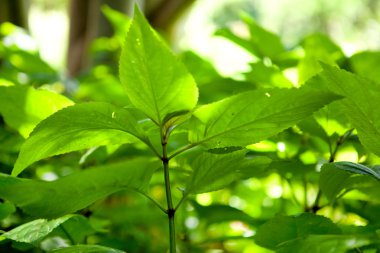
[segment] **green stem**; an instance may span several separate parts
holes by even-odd
[[[182,153],[200,144],[198,143],[193,143],[188,145],[187,145],[179,149],[168,157],[169,160]]]
[[[169,167],[169,162],[170,158],[168,158],[167,151],[167,144],[168,138],[167,133],[163,133],[161,140],[162,142],[162,159],[164,170],[165,188],[166,192],[167,206],[168,207],[167,212],[169,223],[170,253],[176,253],[176,243],[175,238],[176,240],[175,229],[175,211],[176,211],[173,206],[173,205],[170,182]]]
[[[186,200],[187,196],[187,194],[186,194],[184,195],[183,195],[181,199],[178,203],[174,209],[177,210],[178,210],[179,206],[180,207],[184,200]]]
[[[146,193],[139,190],[137,190],[139,193],[143,195],[151,201],[161,210],[165,213],[167,213],[167,212],[156,200],[151,197]]]

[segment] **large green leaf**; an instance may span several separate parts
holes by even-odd
[[[42,239],[50,233],[56,228],[69,219],[73,217],[73,215],[68,215],[52,220],[40,219],[29,222],[19,226],[1,235],[1,236],[14,241],[28,243],[32,243]]]
[[[244,179],[254,176],[261,173],[263,169],[267,167],[271,161],[268,157],[245,157],[246,150],[238,151],[225,154],[218,154],[204,153],[197,157],[192,165],[194,171],[190,177],[186,186],[185,194],[195,194],[218,190],[237,180]]]
[[[352,249],[367,245],[373,242],[378,242],[379,239],[372,235],[309,235],[304,238],[300,238],[286,242],[282,245],[280,245],[276,252],[281,253],[322,253],[345,253]]]
[[[378,180],[380,180],[380,173],[377,171],[371,169],[361,164],[358,164],[350,162],[343,161],[341,162],[337,162],[333,163],[333,166],[335,166],[335,168],[353,173],[365,175],[370,176]]]
[[[332,221],[325,217],[316,215],[309,213],[304,213],[297,216],[282,216],[276,217],[270,220],[264,224],[258,229],[256,234],[254,238],[256,243],[261,246],[271,249],[276,249],[280,245],[285,242],[310,235],[340,234],[340,230]]]
[[[148,116],[158,124],[162,125],[166,116],[173,113],[181,111],[190,111],[197,104],[198,92],[195,82],[182,63],[178,61],[156,32],[150,26],[138,9],[136,7],[135,15],[126,38],[125,44],[122,50],[120,61],[120,79],[133,105],[145,112]]]
[[[118,144],[136,141],[136,137],[145,142],[149,142],[144,136],[143,131],[139,128],[138,121],[128,109],[119,108],[107,103],[93,102],[90,103],[78,104],[59,111],[43,121],[38,125],[23,145],[17,161],[13,170],[12,175],[17,175],[21,172],[28,166],[41,159],[56,155],[98,146],[110,144]]]
[[[25,86],[12,86],[8,87],[0,87],[0,113],[3,117],[6,123],[11,127],[17,130],[22,136],[26,138],[38,123],[58,110],[73,104],[73,102],[64,96],[45,90],[37,90],[31,87]]]
[[[295,124],[299,121],[309,116],[315,111],[339,97],[333,93],[306,86],[299,89],[280,89],[258,90],[242,93],[220,101],[199,107],[195,112],[192,121],[192,126],[189,138],[192,143],[197,144],[203,144],[211,148],[219,148],[231,146],[243,146],[254,143],[274,135]]]
[[[125,253],[125,251],[123,251],[107,247],[103,246],[95,245],[76,245],[71,247],[61,248],[56,250],[50,251],[48,252],[55,253]]]
[[[319,78],[313,80],[321,86],[325,86],[334,92],[345,97],[339,102],[343,105],[346,116],[357,130],[361,143],[372,152],[379,156],[380,156],[380,115],[376,108],[380,108],[380,84],[371,81],[367,79],[340,69],[326,65],[323,65],[323,71]]]
[[[137,189],[143,192],[149,183],[152,174],[158,165],[157,162],[151,162],[146,157],[134,160],[93,168],[67,176],[51,182],[23,179],[12,177],[4,174],[0,174],[0,197],[8,200],[29,214],[37,217],[48,218],[53,218],[74,212],[86,207],[96,201],[118,191],[129,188]]]

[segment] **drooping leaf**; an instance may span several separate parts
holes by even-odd
[[[330,201],[334,201],[339,194],[345,193],[351,190],[356,189],[361,191],[366,194],[372,195],[372,191],[377,189],[378,191],[380,188],[380,178],[378,172],[367,167],[363,165],[349,162],[337,162],[335,163],[328,163],[323,165],[321,171],[319,183],[320,188],[322,191]],[[371,176],[371,178],[360,176],[361,175]]]
[[[153,172],[157,166],[157,162],[151,162],[146,157],[108,165],[101,166],[76,173],[70,175],[51,182],[16,178],[4,174],[0,174],[0,197],[8,200],[32,216],[46,218],[53,218],[74,212],[88,206],[94,202],[111,194],[121,190],[130,188],[144,191],[148,185]]]
[[[281,89],[257,90],[243,93],[224,99],[220,101],[199,107],[195,112],[191,122],[192,126],[189,137],[191,142],[197,144],[203,144],[209,148],[220,148],[232,146],[244,146],[255,143],[259,141],[274,135],[295,124],[323,106],[339,98],[340,97],[330,92],[308,87],[307,85],[299,89]]]
[[[193,173],[190,177],[186,186],[185,194],[195,194],[218,190],[228,185],[237,180],[245,179],[253,176],[259,173],[267,167],[271,161],[268,157],[245,157],[246,150],[241,150],[230,153],[222,154],[203,153],[195,159],[192,165],[193,169]]]
[[[369,150],[379,156],[380,156],[380,115],[375,108],[380,108],[380,85],[367,79],[340,69],[326,65],[323,65],[323,71],[319,77],[313,80],[321,86],[324,86],[336,93],[345,97],[346,98],[339,101],[344,108],[345,114],[352,124],[357,130],[360,141]]]
[[[1,235],[1,236],[14,241],[28,243],[32,243],[42,239],[50,233],[56,228],[69,219],[73,217],[73,215],[66,215],[56,219],[50,220],[42,219],[38,219],[21,225]]]
[[[31,87],[25,86],[11,86],[9,87],[0,87],[0,113],[8,125],[18,131],[22,136],[26,138],[37,124],[41,121],[55,112],[63,108],[73,104],[73,102],[67,98],[61,95],[45,90],[37,90]]]
[[[259,228],[254,238],[256,243],[261,246],[271,249],[275,249],[285,242],[310,235],[339,234],[341,233],[340,229],[329,219],[325,217],[309,213],[304,213],[297,216],[282,216],[276,217],[270,220],[261,226]]]
[[[133,105],[140,109],[156,123],[161,125],[168,114],[180,111],[190,111],[197,104],[198,92],[195,82],[182,63],[179,62],[156,32],[151,28],[139,10],[136,8],[134,17],[125,41],[120,60],[120,79]]]
[[[378,180],[380,180],[380,173],[377,171],[371,169],[361,164],[354,163],[350,162],[343,161],[341,162],[336,162],[332,164],[335,168],[353,173],[371,176],[372,177]]]
[[[321,169],[321,172],[319,182],[319,186],[321,190],[326,196],[329,200],[330,201],[334,201],[336,197],[340,194],[345,187],[350,176],[350,174],[345,171],[339,170],[337,170],[333,164],[329,163],[326,164],[325,163]]]
[[[119,108],[107,103],[93,102],[76,105],[66,108],[58,112],[41,122],[34,130],[22,147],[18,159],[12,172],[12,175],[17,175],[21,172],[28,166],[37,161],[52,156],[102,145],[113,144],[119,144],[133,142],[139,139],[148,142],[139,126],[137,121],[131,112],[127,109]]]
[[[56,250],[50,251],[48,252],[55,253],[125,253],[125,251],[123,251],[107,247],[103,246],[95,245],[77,245],[68,247],[64,248],[61,248]]]
[[[312,234],[314,235],[309,235],[304,238],[299,238],[294,240],[288,241],[281,245],[279,247],[275,252],[282,253],[305,253],[303,252],[312,253],[345,253],[349,250],[367,245],[373,242],[377,242],[380,240],[375,237],[376,236],[370,235],[316,235]]]

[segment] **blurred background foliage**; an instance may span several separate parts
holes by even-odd
[[[375,81],[380,82],[380,4],[377,0],[313,1],[291,0],[219,0],[190,0],[174,1],[147,0],[138,2],[152,25],[159,31],[177,53],[194,77],[200,90],[200,104],[209,103],[239,92],[260,88],[283,87],[298,87],[320,70],[319,62],[336,65]],[[177,219],[181,252],[271,252],[271,246],[254,239],[258,227],[278,215],[290,215],[305,212],[314,212],[330,218],[344,231],[354,234],[366,228],[368,232],[379,231],[380,196],[376,182],[351,182],[345,189],[356,189],[337,197],[333,202],[319,191],[321,164],[331,161],[348,161],[370,165],[380,164],[380,158],[363,147],[359,142],[356,132],[340,112],[340,108],[333,103],[297,125],[267,140],[248,146],[250,154],[268,156],[275,161],[266,171],[258,171],[256,177],[232,184],[227,189],[197,195],[182,207]],[[10,173],[24,139],[43,116],[50,114],[49,104],[43,104],[43,94],[33,94],[31,87],[63,94],[75,102],[94,101],[105,101],[122,106],[128,106],[129,102],[119,82],[117,70],[120,51],[126,32],[125,26],[134,1],[85,1],[49,0],[9,1],[2,0],[0,4],[0,98],[12,105],[11,112],[20,115],[20,121],[9,121],[9,108],[0,108],[0,171]],[[97,244],[132,252],[165,252],[167,240],[166,217],[140,194],[132,192],[119,192],[83,210],[77,218],[67,221],[41,240],[31,243],[24,243],[1,239],[0,252],[43,252],[65,245],[80,243]],[[23,173],[23,177],[52,180],[89,167],[120,161],[146,152],[145,148],[137,145],[105,146],[58,156],[39,162]],[[0,229],[7,231],[32,219],[7,202],[0,202]],[[162,178],[158,175],[151,181],[151,195],[161,203],[166,202]],[[174,185],[180,189],[186,177],[179,170],[188,166],[177,159],[178,173],[173,168]],[[19,85],[20,92],[13,96],[1,89]],[[378,252],[378,244],[375,243],[356,252]],[[173,137],[172,145],[178,145],[186,136],[180,132]],[[179,189],[175,194],[179,198],[182,193]]]

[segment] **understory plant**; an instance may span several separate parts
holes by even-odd
[[[183,54],[183,64],[172,52],[137,8],[133,19],[123,18],[127,34],[122,46],[119,64],[119,75],[123,92],[108,86],[107,91],[117,93],[117,101],[104,101],[76,103],[66,96],[41,88],[35,89],[36,84],[20,85],[11,79],[0,87],[0,112],[4,120],[2,128],[2,150],[4,154],[19,153],[10,174],[4,171],[0,176],[1,217],[23,217],[22,224],[4,232],[1,237],[3,243],[12,242],[15,249],[27,251],[40,248],[52,252],[108,252],[141,251],[141,246],[131,246],[143,233],[128,226],[121,228],[134,231],[134,240],[125,239],[129,245],[113,241],[102,240],[95,236],[106,232],[105,215],[125,189],[134,189],[151,203],[142,202],[148,209],[128,207],[139,197],[126,198],[127,207],[120,216],[132,216],[141,221],[148,219],[148,225],[156,223],[167,235],[167,241],[160,239],[159,244],[170,252],[204,252],[218,241],[216,248],[226,250],[224,242],[236,239],[248,240],[246,248],[251,244],[279,252],[376,252],[379,248],[379,224],[375,215],[380,209],[379,187],[380,171],[376,164],[380,155],[380,88],[378,76],[372,73],[380,61],[379,53],[362,53],[347,59],[338,46],[322,35],[309,36],[299,44],[305,54],[297,54],[299,49],[286,49],[277,36],[260,27],[250,17],[242,17],[251,34],[250,38],[240,38],[227,28],[219,30],[217,35],[227,38],[254,56],[256,60],[242,82],[220,77],[212,67],[193,53]],[[207,242],[211,225],[239,220],[253,229],[246,235],[223,235]],[[281,184],[281,196],[264,197],[259,184],[274,176]],[[250,204],[251,210],[223,203],[224,195],[206,195],[222,193],[222,189]],[[294,84],[284,74],[289,69],[298,70],[298,83]],[[4,48],[3,54],[10,53],[9,64],[17,64],[12,49]],[[86,78],[98,77],[105,67],[94,66],[94,75]],[[202,197],[210,198],[221,203],[202,204]],[[197,233],[193,222],[205,221]],[[166,229],[156,220],[166,216]],[[64,154],[82,150],[69,158]],[[153,206],[163,214],[156,216]],[[13,150],[6,149],[8,139]],[[69,166],[74,159],[78,167]],[[118,16],[107,9],[109,15]],[[7,220],[11,225],[18,222]]]

